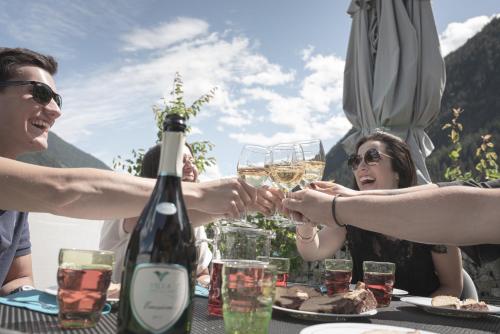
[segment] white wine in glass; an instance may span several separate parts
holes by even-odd
[[[304,185],[307,185],[315,181],[318,181],[322,179],[323,173],[325,166],[325,162],[323,161],[305,161],[304,164],[304,173],[302,179]]]
[[[325,155],[323,147],[321,140],[317,139],[310,139],[312,140],[302,141],[298,143],[303,150],[304,158],[304,169],[305,169],[303,177],[300,184],[304,187],[315,181],[319,181],[322,179],[325,166]]]
[[[241,167],[239,166],[237,170],[238,177],[239,177],[254,187],[258,187],[262,186],[264,182],[268,179],[269,175],[267,169],[264,167],[247,167],[249,166]]]
[[[269,176],[265,166],[266,162],[266,157],[270,154],[268,148],[262,146],[252,145],[245,145],[240,154],[237,167],[237,173],[240,178],[249,184],[255,187],[261,187],[267,180]],[[235,225],[254,228],[258,226],[251,223],[247,222],[247,215],[245,211],[244,216]]]
[[[269,173],[272,180],[284,191],[285,198],[291,190],[299,184],[303,176],[305,168],[304,167],[304,159],[302,149],[299,145],[293,144],[279,144],[271,148],[271,163],[269,166]],[[285,227],[294,226],[295,222],[289,218],[278,222],[278,226]]]
[[[289,164],[283,164],[272,164],[270,167],[270,175],[274,182],[278,184],[288,192],[295,187],[299,183],[302,178],[304,174],[305,169],[303,163]]]

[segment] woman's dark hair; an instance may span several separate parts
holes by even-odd
[[[384,132],[376,132],[376,133],[363,137],[357,142],[355,152],[357,153],[361,145],[369,141],[379,141],[385,145],[386,154],[390,156],[391,166],[394,172],[398,173],[399,177],[398,188],[404,188],[413,186],[417,184],[417,179],[415,165],[411,156],[408,145],[398,137]],[[360,190],[355,179],[354,179],[353,189]]]
[[[157,144],[150,148],[145,154],[143,158],[141,170],[140,175],[142,177],[152,178],[156,178],[158,174],[159,165],[161,149],[161,144]],[[186,141],[185,145],[190,151],[194,157],[193,151],[190,145]]]
[[[22,48],[0,48],[0,81],[6,81],[16,76],[16,70],[22,66],[35,66],[43,69],[52,75],[56,74],[58,65],[56,60],[52,56],[44,55],[28,49]]]

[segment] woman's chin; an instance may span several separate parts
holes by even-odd
[[[363,184],[359,187],[361,191],[369,190],[374,190],[378,189],[375,183],[365,183],[367,184]]]

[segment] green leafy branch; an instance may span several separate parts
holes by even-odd
[[[163,125],[166,115],[175,113],[183,116],[188,120],[197,116],[203,105],[210,102],[214,96],[216,88],[211,89],[208,93],[203,95],[193,102],[188,108],[184,101],[184,96],[183,81],[180,74],[176,73],[174,79],[172,92],[170,92],[171,100],[163,99],[163,106],[154,105],[153,110],[155,121],[157,128],[157,142],[161,141],[163,129]],[[193,150],[193,155],[196,167],[200,173],[204,172],[207,167],[214,165],[216,161],[214,157],[208,157],[209,152],[214,148],[214,144],[208,141],[199,141],[190,143]],[[123,159],[120,155],[113,159],[113,168],[124,170],[134,175],[139,175],[142,167],[142,161],[145,149],[139,149],[137,150],[132,150],[132,158]],[[192,130],[188,125],[187,134]]]
[[[463,180],[470,179],[472,175],[470,172],[463,173],[460,164],[460,157],[462,150],[462,146],[460,142],[460,134],[463,130],[463,125],[457,120],[463,112],[463,108],[452,108],[452,118],[450,123],[445,124],[442,128],[442,130],[450,129],[448,136],[452,144],[452,149],[448,155],[451,160],[451,165],[446,168],[444,176],[446,180],[450,181],[453,180]]]
[[[449,130],[448,138],[449,137],[452,145],[452,149],[448,155],[451,161],[451,165],[446,168],[444,176],[447,181],[474,179],[477,181],[488,180],[500,178],[500,174],[497,161],[497,155],[494,150],[494,145],[492,141],[493,136],[491,134],[481,135],[482,142],[476,150],[475,157],[479,160],[474,169],[479,173],[475,177],[471,171],[463,172],[460,163],[460,159],[462,151],[462,146],[460,142],[460,134],[463,130],[463,125],[457,120],[463,112],[463,108],[453,108],[451,122],[446,124],[442,128],[442,130],[450,129]]]
[[[483,175],[485,180],[491,180],[500,178],[500,174],[497,161],[497,155],[494,149],[494,144],[491,142],[492,138],[492,134],[488,134],[481,136],[482,142],[480,146],[476,150],[476,156],[479,160],[475,167],[476,170],[482,175]]]

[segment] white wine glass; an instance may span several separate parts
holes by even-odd
[[[298,185],[303,176],[305,168],[304,167],[304,158],[301,146],[300,145],[294,144],[279,144],[271,148],[271,163],[269,169],[270,178],[281,188],[286,198],[290,191]],[[279,224],[282,226],[288,226],[296,224],[291,220],[287,220]]]
[[[270,153],[267,147],[255,145],[245,145],[242,149],[238,160],[237,169],[238,177],[254,187],[261,187],[267,180],[269,176],[266,167],[266,158]],[[241,219],[233,222],[233,225],[256,228],[256,225],[247,221],[247,215],[246,211]]]
[[[318,139],[313,139],[309,140],[303,141],[298,142],[302,149],[304,156],[304,173],[300,183],[302,187],[307,187],[310,183],[321,180],[323,176],[325,165],[325,154],[322,142]]]
[[[266,156],[270,155],[270,150],[266,147],[254,145],[245,145],[240,154],[237,167],[237,173],[239,177],[254,187],[261,187],[267,180],[269,175],[266,166]]]

